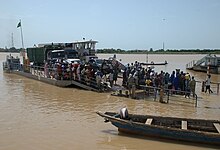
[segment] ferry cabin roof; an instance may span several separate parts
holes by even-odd
[[[82,60],[87,61],[87,56],[95,56],[95,44],[99,42],[91,40],[90,40],[85,40],[81,41],[78,41],[70,43],[54,43],[42,44],[38,44],[38,47],[41,48],[46,48],[45,52],[46,58],[48,53],[49,52],[53,50],[64,49],[73,49],[77,51],[78,53],[79,58]]]
[[[90,40],[88,41],[81,41],[73,42],[73,49],[95,49],[95,44],[99,42]]]
[[[53,46],[51,45],[56,46],[61,46],[65,48],[81,49],[95,49],[95,44],[99,42],[98,41],[88,40],[84,40],[82,41],[78,41],[70,43],[50,43],[42,44],[38,44],[38,47]]]

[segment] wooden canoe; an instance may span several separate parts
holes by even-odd
[[[192,119],[182,118],[166,117],[147,115],[140,115],[130,114],[128,115],[128,119],[120,119],[120,115],[116,113],[112,112],[104,112],[106,113],[97,112],[97,114],[104,118],[106,122],[110,121],[113,125],[117,127],[120,132],[124,132],[134,134],[144,135],[175,140],[192,142],[210,144],[220,145],[220,121],[218,120],[212,120]]]
[[[165,61],[166,62],[161,62],[153,63],[155,62],[145,63],[139,63],[142,65],[148,65],[146,66],[150,65],[154,66],[155,65],[167,65],[169,63]]]

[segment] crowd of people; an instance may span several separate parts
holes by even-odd
[[[153,70],[150,66],[145,68],[140,63],[136,61],[135,63],[128,64],[123,74],[123,84],[125,87],[126,85],[129,90],[130,93],[132,86],[136,86],[134,87],[139,88],[143,85],[151,86],[157,88],[162,88],[166,90],[170,89],[171,90],[175,93],[185,94],[185,96],[189,97],[191,92],[192,92],[193,96],[195,96],[195,92],[196,82],[194,77],[193,76],[191,77],[189,73],[184,73],[184,72],[177,69],[170,74],[167,72],[162,71],[158,73]]]
[[[61,60],[54,63],[45,63],[45,74],[50,78],[54,78],[60,80],[74,80],[93,87],[99,89],[100,91],[109,88],[113,87],[117,82],[119,72],[122,74],[122,86],[128,89],[131,95],[132,88],[138,89],[142,87],[142,85],[156,88],[161,89],[162,87],[165,91],[170,90],[175,94],[182,94],[186,97],[190,97],[191,92],[194,98],[195,96],[195,92],[196,82],[194,76],[191,77],[189,73],[185,73],[179,69],[172,71],[171,73],[162,71],[156,73],[153,68],[149,66],[145,67],[140,63],[136,61],[133,63],[127,64],[124,70],[119,70],[119,65],[116,60],[116,63],[109,62],[108,60],[104,60],[100,67],[92,63],[78,63],[80,62],[67,63]],[[211,92],[212,92],[210,88],[210,77],[209,77],[206,84],[209,85],[205,88]]]
[[[47,78],[53,78],[59,80],[74,80],[83,84],[85,84],[91,86],[100,90],[105,90],[106,88],[110,88],[116,83],[119,71],[121,71],[118,69],[119,64],[117,62],[113,63],[112,62],[112,61],[107,60],[103,60],[103,62],[100,66],[96,65],[98,64],[86,62],[88,63],[76,62],[69,63],[61,59],[53,63],[54,62],[49,62],[45,63],[44,70]]]

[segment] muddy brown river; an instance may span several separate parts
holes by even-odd
[[[181,98],[173,96],[170,100],[170,104],[164,104],[154,101],[152,97],[147,98],[143,100],[135,100],[127,98],[111,96],[111,93],[98,93],[75,88],[62,88],[51,85],[16,75],[3,73],[2,68],[2,63],[5,59],[7,53],[0,53],[0,144],[0,150],[45,150],[89,150],[98,149],[102,150],[106,149],[113,150],[139,150],[148,149],[169,150],[173,149],[184,150],[218,149],[220,147],[215,147],[204,145],[170,141],[152,138],[147,138],[140,136],[135,136],[119,133],[117,128],[108,123],[104,123],[104,120],[95,113],[97,111],[118,111],[122,106],[127,106],[129,113],[159,115],[166,116],[211,119],[216,119],[220,120],[220,97],[217,93],[216,85],[211,86],[214,92],[213,94],[201,93],[201,84],[197,82],[196,92],[198,96],[198,107],[194,107],[194,101],[190,99]],[[126,54],[122,55],[117,55],[117,58],[122,60],[123,63],[130,63],[136,61],[145,62],[148,56],[148,61],[161,62],[167,61],[169,65],[155,67],[156,72],[162,70],[170,73],[176,69],[180,69],[186,72],[185,65],[192,60],[196,60],[201,58],[205,55],[133,55]],[[191,71],[187,71],[194,76],[196,80],[203,81],[206,77],[206,73],[202,73]],[[212,75],[212,82],[220,82],[220,75]],[[113,55],[107,54],[99,54],[98,56],[102,58],[107,58]],[[15,56],[19,54],[11,54]]]

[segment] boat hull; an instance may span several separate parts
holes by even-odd
[[[66,87],[71,85],[71,80],[56,80],[48,78],[47,78],[40,76],[34,75],[30,73],[28,73],[21,71],[13,71],[13,69],[10,73],[16,74],[22,76],[32,79],[40,81],[46,83],[57,86],[62,87]]]
[[[183,141],[200,143],[220,145],[220,137],[218,136],[211,136],[205,135],[201,133],[195,133],[184,131],[186,132],[177,131],[173,130],[169,130],[161,128],[157,128],[149,126],[144,126],[131,124],[127,123],[123,123],[116,121],[111,121],[113,125],[117,127],[120,132],[123,132],[131,134],[142,135],[151,137],[155,137],[167,139]]]
[[[220,134],[218,133],[211,133],[199,131],[187,130],[180,129],[168,127],[159,126],[155,125],[149,125],[142,123],[134,122],[130,120],[126,120],[114,117],[102,115],[104,116],[101,116],[108,120],[115,126],[118,128],[119,132],[123,132],[136,135],[142,135],[150,137],[155,137],[159,138],[168,139],[174,140],[191,142],[198,143],[211,144],[216,145],[220,145]]]
[[[150,65],[154,65],[152,66],[157,65],[167,65],[169,63],[166,62],[164,63],[140,63],[143,65],[148,65],[146,66]]]
[[[10,73],[15,74],[26,77],[30,79],[38,80],[39,81],[49,84],[54,85],[60,87],[64,87],[75,86],[80,87],[84,89],[91,90],[89,91],[94,91],[98,92],[98,89],[96,89],[92,87],[73,80],[58,80],[44,77],[39,75],[35,75],[27,72],[14,70],[9,70],[6,72],[7,71],[3,71],[6,73]]]

